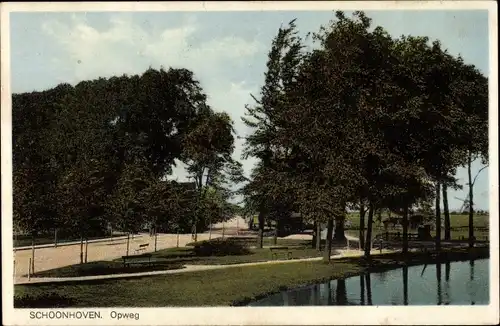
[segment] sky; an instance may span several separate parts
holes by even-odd
[[[259,95],[259,89],[264,80],[267,56],[272,40],[280,26],[294,19],[302,36],[309,32],[317,31],[334,17],[333,11],[294,11],[216,12],[211,11],[183,12],[66,12],[62,13],[52,12],[15,12],[10,14],[11,32],[11,88],[13,93],[45,90],[62,83],[75,84],[83,80],[127,74],[140,74],[150,67],[157,69],[161,67],[186,68],[193,71],[207,95],[209,104],[216,110],[226,111],[232,116],[237,135],[243,137],[250,132],[241,121],[246,104],[253,104],[250,94]],[[488,77],[489,73],[488,49],[488,10],[401,11],[365,11],[375,26],[383,26],[394,38],[403,35],[427,36],[432,40],[438,39],[454,55],[460,54],[468,64],[473,64]],[[474,192],[476,209],[489,210],[488,179],[488,169],[484,169],[477,179]],[[466,197],[467,170],[461,167],[457,174],[458,182],[465,186],[463,191],[449,191],[449,209],[458,209],[463,205],[461,199]],[[236,139],[234,158],[242,161],[246,174],[250,172],[256,161],[252,159],[241,160],[243,139]],[[180,181],[187,181],[187,174],[180,163],[171,177]],[[479,161],[473,163],[473,176],[482,166]]]

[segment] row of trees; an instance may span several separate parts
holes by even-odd
[[[445,220],[445,239],[450,239],[450,218],[447,205],[447,189],[460,187],[454,176],[458,167],[467,165],[469,173],[469,241],[473,247],[473,177],[471,173],[471,163],[480,157],[486,164],[488,157],[488,80],[473,66],[447,52],[437,40],[431,43],[427,37],[402,36],[398,38],[391,37],[382,27],[372,27],[370,19],[362,12],[355,12],[351,19],[342,12],[336,12],[336,19],[316,33],[308,34],[314,45],[313,50],[306,50],[294,21],[279,29],[269,53],[265,80],[259,97],[254,97],[255,104],[247,107],[243,122],[254,131],[246,138],[246,155],[257,158],[258,162],[244,191],[246,207],[250,211],[258,212],[261,227],[265,218],[284,219],[294,210],[317,224],[327,223],[327,242],[324,259],[330,258],[332,236],[341,241],[345,238],[343,225],[348,208],[360,210],[360,226],[368,225],[360,228],[360,241],[366,256],[370,255],[374,213],[381,209],[387,209],[403,216],[403,253],[408,251],[408,216],[410,208],[435,199],[436,249],[440,250],[441,230],[440,195],[444,196]]]
[[[164,232],[198,232],[205,229],[209,223],[228,215],[234,207],[227,201],[233,196],[232,185],[242,179],[242,165],[231,157],[234,147],[234,130],[228,113],[214,111],[206,102],[207,98],[191,71],[183,69],[158,70],[150,69],[141,75],[115,77],[81,82],[75,86],[63,84],[45,91],[13,95],[13,160],[14,226],[34,237],[41,233],[55,229],[72,236],[78,235],[81,239],[83,253],[83,240],[91,236],[103,234],[110,225],[115,229],[130,233],[136,232],[147,223]],[[166,179],[177,162],[183,162],[194,181],[194,187]]]

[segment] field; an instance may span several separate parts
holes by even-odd
[[[460,214],[455,215],[451,214],[450,217],[451,228],[455,228],[460,227],[464,227],[468,226],[468,215]],[[480,215],[474,214],[474,227],[489,227],[489,215]],[[359,229],[360,223],[359,213],[349,213],[347,218],[352,224],[351,229]],[[374,217],[374,226],[378,226],[378,222],[376,221],[376,217]],[[365,217],[365,228],[367,224],[367,214]],[[442,213],[441,217],[444,222],[444,216]],[[386,215],[383,215],[382,218],[386,218]]]
[[[460,240],[468,238],[468,215],[460,214],[461,215],[453,214],[450,215],[451,229],[451,236],[452,240]],[[489,227],[489,215],[474,215],[474,227],[479,229],[475,231],[475,237],[479,240],[487,240],[489,237],[489,231],[482,229]],[[359,223],[359,213],[350,213],[346,219],[352,222],[351,227],[346,230],[347,234],[358,237],[360,224]],[[374,221],[373,237],[380,233],[385,232],[383,226],[376,221]],[[441,235],[444,240],[444,227],[441,232]],[[390,232],[402,232],[402,230],[390,230]],[[435,236],[435,230],[431,230],[431,235]],[[367,217],[365,217],[365,228],[367,225]],[[416,233],[416,230],[410,230],[410,232]],[[442,214],[442,219],[444,222],[444,217]]]

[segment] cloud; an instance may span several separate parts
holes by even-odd
[[[266,51],[266,46],[255,40],[248,40],[235,36],[223,36],[212,38],[201,37],[203,29],[193,16],[189,16],[179,25],[160,28],[156,26],[146,29],[132,19],[132,15],[120,14],[110,16],[106,28],[98,28],[88,23],[84,16],[72,16],[67,24],[55,20],[43,22],[42,29],[45,35],[49,36],[59,50],[54,58],[50,62],[63,75],[57,80],[73,83],[85,80],[116,75],[141,73],[150,66],[154,68],[165,67],[182,67],[192,70],[209,97],[208,103],[216,110],[229,112],[234,122],[234,126],[239,136],[245,136],[245,127],[241,120],[247,103],[253,103],[250,94],[258,91],[248,86],[244,79],[246,74],[238,76],[237,69],[243,70],[248,69],[247,61],[258,54]],[[169,179],[187,180],[188,176],[182,163],[178,163]],[[241,160],[243,139],[235,139],[234,159]],[[242,161],[247,175],[254,164],[254,160]]]
[[[264,48],[258,41],[254,40],[249,41],[239,37],[227,37],[214,38],[207,40],[195,37],[204,30],[193,17],[189,17],[182,22],[180,26],[171,26],[167,28],[146,30],[139,24],[134,21],[130,15],[110,15],[108,28],[100,30],[90,24],[80,16],[73,16],[67,25],[55,20],[43,23],[42,28],[46,35],[50,36],[60,49],[59,53],[60,63],[64,61],[72,72],[71,82],[115,75],[140,73],[150,66],[157,68],[161,65],[168,67],[184,67],[192,70],[199,79],[209,78],[230,60],[232,64],[244,64],[246,59],[257,53]]]

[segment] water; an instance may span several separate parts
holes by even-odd
[[[489,259],[484,259],[473,261],[457,262],[407,267],[397,269],[384,272],[367,274],[342,280],[334,280],[329,282],[297,288],[272,295],[252,303],[248,306],[297,306],[330,305],[485,305],[489,304]]]

